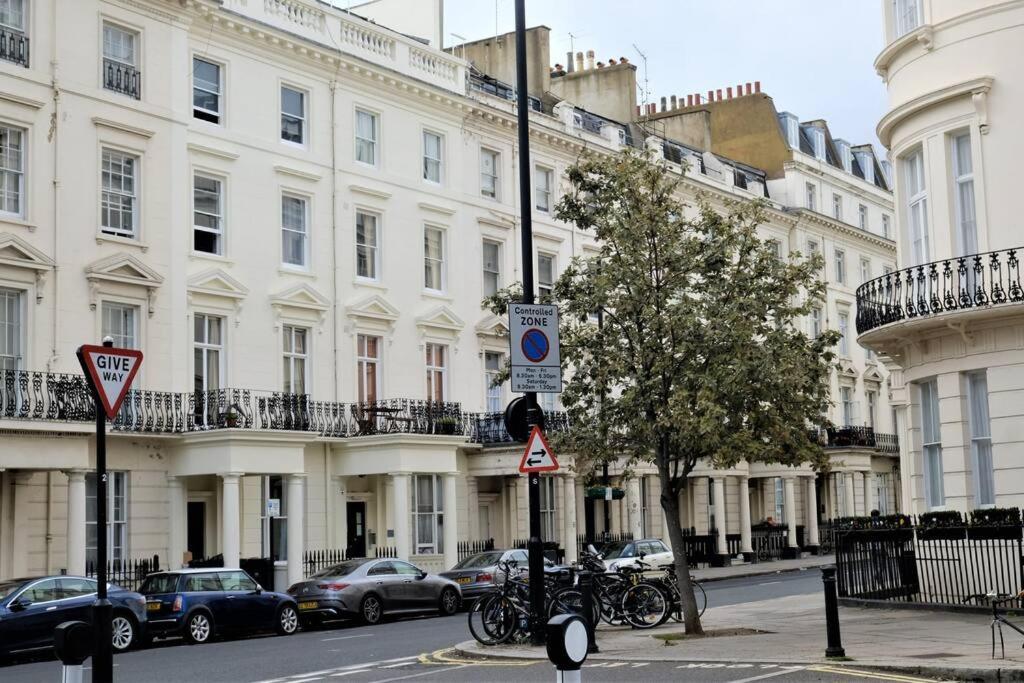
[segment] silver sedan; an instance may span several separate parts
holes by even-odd
[[[376,624],[386,615],[431,612],[449,615],[457,611],[461,602],[461,589],[454,581],[426,572],[407,562],[395,559],[352,559],[327,568],[288,588],[287,593],[296,600],[301,621],[305,625],[340,619],[357,618],[368,624]]]

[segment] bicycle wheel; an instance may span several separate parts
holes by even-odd
[[[707,595],[701,583],[694,581],[692,583],[694,590],[694,596],[697,603],[698,613],[698,617],[703,616],[704,613],[707,607]]]
[[[494,645],[502,643],[508,640],[515,629],[514,609],[506,597],[499,594],[495,594],[478,599],[468,614],[469,628],[474,638],[483,645]]]
[[[548,618],[561,614],[583,614],[583,594],[578,588],[568,587],[557,590],[551,595],[548,605]],[[592,599],[591,624],[599,623],[601,612],[601,606],[599,596],[594,594]]]
[[[655,627],[664,621],[668,608],[668,601],[663,593],[658,587],[650,583],[642,582],[626,589],[622,599],[622,613],[629,624],[640,629],[647,629]]]

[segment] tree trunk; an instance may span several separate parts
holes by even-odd
[[[685,477],[682,486],[673,485],[672,478],[669,473],[669,467],[664,458],[659,458],[658,468],[661,485],[661,507],[668,521],[668,527],[676,572],[677,585],[680,595],[685,631],[691,634],[704,634],[694,594],[679,513],[678,495],[680,491],[685,489]]]

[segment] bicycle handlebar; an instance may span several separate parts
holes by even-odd
[[[966,596],[962,601],[962,605],[972,600],[988,600],[991,604],[996,605],[1024,598],[1024,590],[1017,594],[997,593],[992,592],[985,594],[974,594]]]

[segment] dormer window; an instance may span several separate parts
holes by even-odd
[[[824,161],[826,160],[826,148],[824,131],[819,128],[810,128],[808,131],[808,135],[811,140],[815,158]]]
[[[836,139],[834,141],[842,168],[848,173],[852,173],[852,156],[850,143],[844,140]]]
[[[578,112],[573,112],[573,123],[574,127],[579,128],[583,128],[583,119],[582,114]]]
[[[875,180],[873,155],[868,152],[857,152],[855,155],[863,174],[864,180],[874,185]]]
[[[788,112],[783,112],[778,115],[780,124],[787,144],[791,149],[799,149],[799,123],[798,119],[795,115]]]

